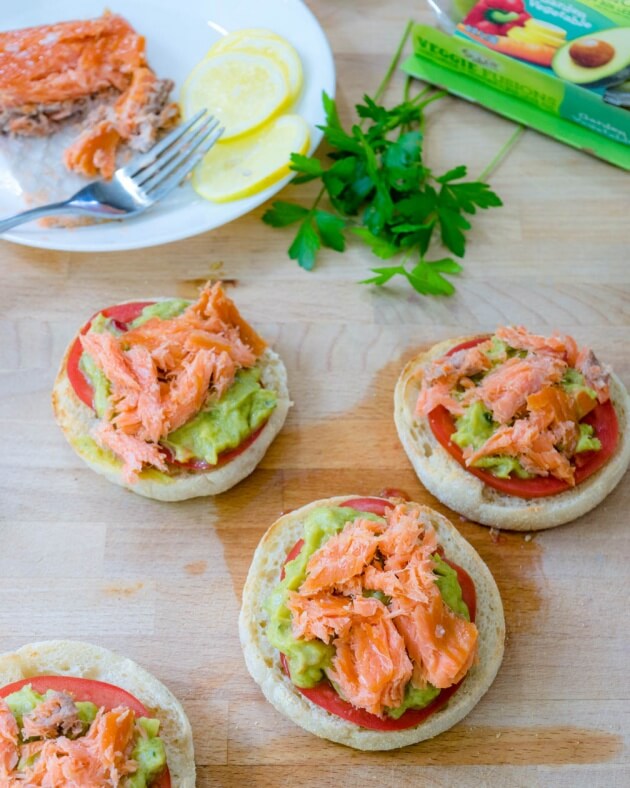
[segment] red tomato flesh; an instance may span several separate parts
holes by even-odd
[[[30,684],[36,692],[43,694],[48,690],[71,693],[76,701],[88,701],[94,703],[98,708],[103,707],[108,711],[120,706],[130,708],[137,716],[151,717],[150,711],[135,697],[122,688],[104,682],[70,676],[42,675],[23,679],[12,683],[0,689],[0,697],[4,698],[26,685]],[[161,775],[151,783],[151,788],[172,788],[168,766]]]
[[[443,707],[458,688],[461,682],[441,691],[435,700],[422,709],[409,709],[399,719],[383,718],[356,707],[341,698],[328,680],[325,679],[313,688],[296,687],[302,694],[314,703],[329,712],[364,728],[387,731],[402,730],[416,726],[424,721],[433,713]],[[468,574],[463,568],[443,557],[444,561],[456,571],[462,591],[462,598],[468,607],[471,621],[475,621],[476,607],[476,593],[474,583]],[[393,507],[390,501],[376,498],[358,498],[349,500],[340,505],[383,516],[387,508]],[[286,556],[285,564],[297,557],[305,543],[300,539]],[[286,674],[291,677],[285,655],[280,654],[281,664]],[[281,580],[285,577],[284,565],[281,571]]]
[[[499,478],[482,469],[466,466],[461,448],[451,441],[451,436],[456,430],[455,420],[446,408],[440,405],[428,414],[428,421],[435,438],[452,457],[467,471],[491,487],[501,492],[523,498],[530,499],[558,494],[572,488],[566,482],[551,476],[522,479],[517,477]],[[584,481],[601,468],[613,454],[617,446],[619,431],[616,413],[613,404],[609,399],[606,403],[599,403],[581,422],[592,425],[595,437],[600,440],[602,448],[598,451],[585,452],[575,458],[575,477],[576,485]],[[452,348],[446,355],[451,355],[459,350],[471,348],[488,338],[479,337]]]
[[[217,463],[212,465],[199,458],[194,458],[186,462],[180,462],[175,459],[168,449],[162,448],[168,464],[194,472],[205,472],[219,467],[234,459],[252,445],[265,426],[266,421],[262,426],[248,437],[237,447],[219,454]],[[67,371],[68,378],[75,392],[81,401],[89,407],[94,410],[92,387],[78,365],[84,350],[78,336],[68,354]],[[79,333],[84,335],[88,331],[94,318],[101,313],[106,317],[111,318],[119,330],[124,331],[129,329],[129,324],[139,316],[145,307],[153,305],[155,301],[134,302],[112,306],[98,312],[82,327]]]

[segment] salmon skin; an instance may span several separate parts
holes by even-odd
[[[230,387],[239,369],[253,367],[267,345],[241,316],[233,302],[227,297],[220,284],[206,285],[197,300],[176,317],[168,319],[153,317],[137,327],[117,335],[106,330],[100,333],[93,331],[80,335],[82,347],[109,381],[108,410],[92,432],[92,436],[101,447],[108,449],[123,461],[123,478],[133,484],[144,465],[168,472],[165,455],[159,441],[197,415],[210,397],[218,398]]]
[[[69,169],[91,177],[99,175],[110,179],[116,167],[116,155],[121,145],[126,144],[136,150],[147,150],[153,145],[159,132],[172,126],[179,119],[179,107],[167,100],[174,84],[169,80],[159,80],[147,64],[144,38],[135,31],[123,17],[106,12],[99,19],[65,22],[0,33],[0,131],[27,136],[48,136],[70,120],[85,118],[85,130],[65,153],[65,163]]]
[[[28,786],[75,786],[79,788],[111,788],[124,785],[127,777],[137,772],[137,763],[130,757],[138,737],[147,735],[137,723],[133,710],[121,706],[111,710],[99,709],[93,721],[84,732],[73,697],[67,693],[52,692],[30,712],[23,716],[23,726],[21,730],[6,701],[0,697],[0,784],[5,788],[24,788]]]
[[[420,689],[430,684],[438,688],[447,688],[461,681],[476,658],[478,633],[476,625],[455,613],[444,602],[436,581],[434,557],[439,547],[435,529],[425,509],[416,504],[402,503],[386,510],[383,520],[378,522],[359,517],[345,525],[340,533],[329,538],[308,560],[306,578],[297,591],[289,592],[287,604],[292,616],[292,630],[294,638],[307,640],[318,639],[335,646],[335,654],[326,674],[343,698],[356,707],[382,717],[391,709],[401,706],[409,683]],[[379,599],[373,592],[385,594]]]
[[[534,476],[553,476],[573,486],[575,482],[575,457],[580,437],[580,422],[597,404],[609,401],[609,372],[588,348],[579,348],[572,336],[557,334],[547,337],[533,334],[522,327],[499,327],[494,336],[471,347],[459,349],[425,366],[415,414],[425,417],[441,405],[455,418],[462,417],[475,402],[483,405],[493,425],[492,433],[480,445],[463,447],[463,455],[468,466],[486,467],[480,463],[489,458],[511,457],[516,459],[525,473]],[[564,386],[563,381],[577,378],[581,384]]]

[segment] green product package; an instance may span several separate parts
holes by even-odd
[[[426,25],[415,25],[413,31],[414,54],[404,62],[403,69],[409,74],[587,152],[625,169],[630,169],[630,6],[626,0],[480,0],[452,9],[450,18],[441,13],[442,24],[446,18],[451,34]]]

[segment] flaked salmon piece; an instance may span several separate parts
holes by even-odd
[[[549,429],[551,433],[554,444],[561,453],[569,457],[574,455],[580,435],[579,429],[574,421],[557,421],[550,424]]]
[[[135,482],[144,465],[150,465],[162,471],[168,470],[164,457],[158,445],[144,441],[134,436],[114,428],[110,423],[102,422],[92,430],[92,436],[98,444],[108,449],[123,460],[122,474],[125,481],[130,484]]]
[[[307,575],[299,590],[301,594],[308,595],[344,583],[358,575],[362,574],[365,568],[374,558],[378,545],[378,536],[383,530],[383,524],[358,517],[354,522],[346,525],[342,531],[328,539],[310,558],[307,564]]]
[[[71,695],[64,692],[53,692],[45,700],[40,703],[30,712],[23,716],[23,725],[22,734],[25,739],[32,738],[52,738],[60,735],[71,736],[80,734],[83,729],[83,725],[78,716],[78,710]]]
[[[605,402],[610,398],[609,383],[609,370],[600,363],[592,350],[583,347],[579,352],[574,366],[584,375],[586,384],[596,392],[598,401],[601,403]]]
[[[93,358],[114,388],[139,390],[140,386],[133,372],[128,359],[122,350],[116,337],[106,331],[101,333],[89,332],[79,336],[83,350]]]
[[[384,571],[382,568],[372,565],[367,566],[361,578],[360,579],[364,589],[371,591],[380,591],[390,597],[395,597],[403,594],[403,587],[401,582],[394,571]]]
[[[418,603],[425,604],[429,598],[429,594],[435,587],[434,564],[429,556],[418,551],[413,554],[405,567],[396,572],[396,576],[401,584],[402,592],[398,598],[399,608],[403,607],[415,607]]]
[[[352,607],[352,600],[345,596],[335,596],[327,592],[322,592],[310,597],[294,592],[290,592],[287,601],[287,606],[292,615],[291,624],[294,637],[309,640],[317,638],[326,643],[330,643],[334,637],[347,633],[352,623],[351,611]]]
[[[19,730],[18,725],[4,698],[0,698],[0,777],[5,778],[9,775],[17,765],[19,758],[18,744]]]
[[[581,390],[574,394],[570,394],[560,387],[556,386],[548,386],[527,397],[527,409],[531,412],[539,412],[544,414],[547,424],[558,423],[567,421],[578,422],[596,407],[598,401],[590,396],[588,392]]]
[[[461,377],[469,377],[489,369],[492,363],[485,352],[490,348],[491,343],[489,339],[473,347],[461,349],[449,355],[444,356],[430,363],[424,371],[424,378],[428,384],[438,381],[448,383],[452,385]]]
[[[136,436],[142,440],[156,442],[161,438],[163,427],[163,415],[162,396],[157,367],[150,353],[143,346],[134,346],[125,355],[138,386],[126,390],[116,399],[115,406],[117,413],[112,420],[117,429]]]
[[[130,84],[112,107],[99,107],[86,121],[87,127],[64,154],[64,162],[69,169],[92,178],[100,173],[104,179],[110,179],[115,172],[117,151],[126,142],[138,150],[148,150],[156,140],[158,129],[167,129],[177,121],[180,113],[174,103],[165,108],[159,107],[152,111],[153,97],[158,93],[163,93],[164,80],[159,80],[148,67],[139,67],[132,72]],[[142,132],[142,142],[138,138]]]
[[[535,411],[526,418],[517,420],[512,426],[502,426],[492,435],[480,449],[474,451],[469,447],[463,450],[467,465],[474,465],[477,460],[487,456],[504,454],[518,459],[526,471],[545,476],[551,474],[573,486],[575,483],[574,470],[568,459],[555,447],[556,435],[548,428],[544,414]]]
[[[404,612],[393,619],[395,626],[402,637],[410,657],[419,668],[416,675],[416,681],[420,681],[422,687],[424,679],[437,688],[447,688],[461,680],[472,664],[476,655],[478,632],[476,626],[453,613],[443,601],[436,585],[426,587],[429,594],[428,602],[421,604],[417,604],[411,608],[403,606]],[[394,600],[393,607],[395,613],[398,607],[398,600]]]
[[[64,152],[64,163],[68,169],[94,179],[100,173],[107,180],[111,179],[116,169],[116,155],[122,139],[116,127],[108,120],[104,120],[99,123],[84,130],[79,136]]]
[[[134,737],[135,725],[135,714],[130,708],[118,707],[110,711],[100,710],[83,740],[85,744],[97,751],[106,767],[119,772],[129,763],[128,749]]]
[[[390,517],[388,527],[378,539],[378,549],[385,559],[384,566],[385,570],[396,570],[405,568],[415,553],[426,557],[434,553],[437,548],[437,537],[434,529],[418,507],[405,504],[398,504]]]
[[[63,736],[23,745],[21,749],[22,756],[38,755],[34,762],[19,771],[8,772],[8,781],[2,783],[3,788],[34,788],[38,786],[45,788],[57,788],[64,786],[75,788],[110,788],[123,785],[126,777],[137,771],[137,763],[131,759],[130,754],[133,744],[136,717],[131,709],[119,707],[110,711],[99,710],[86,735],[76,739]]]
[[[568,365],[562,358],[550,355],[534,355],[530,353],[524,358],[513,357],[489,373],[478,386],[465,392],[463,402],[467,405],[479,400],[492,412],[494,420],[505,425],[526,405],[527,397],[544,387],[560,381]]]
[[[127,139],[139,133],[143,107],[147,104],[148,100],[158,81],[156,76],[152,70],[146,67],[140,67],[133,71],[130,85],[117,101],[114,107],[116,118],[116,128],[122,139]]]
[[[365,599],[374,612],[371,616],[359,619],[353,623],[346,636],[335,641],[336,651],[326,675],[338,688],[342,696],[354,705],[377,715],[382,715],[386,707],[395,708],[402,704],[406,686],[413,674],[413,667],[405,649],[404,641],[390,619],[388,609],[376,599]]]
[[[539,353],[555,355],[567,361],[567,350],[573,350],[574,342],[572,338],[557,334],[547,337],[530,333],[527,329],[521,326],[504,326],[497,329],[495,335],[511,347],[517,350],[535,351]]]
[[[258,357],[266,348],[266,343],[242,317],[233,301],[229,299],[221,287],[207,285],[202,291],[197,302],[191,305],[187,311],[205,316],[216,315],[224,324],[235,326],[238,330],[241,340],[249,346]]]
[[[201,350],[189,359],[185,360],[170,385],[169,396],[163,407],[163,428],[167,433],[173,431],[185,423],[200,410],[207,397],[211,380],[218,393],[222,393],[233,381],[236,370],[236,366],[227,353],[216,354],[209,350]]]
[[[438,382],[431,385],[427,385],[423,384],[420,390],[415,410],[416,416],[426,416],[439,406],[443,406],[452,414],[458,416],[463,414],[464,408],[461,402],[453,394],[453,384],[449,382]]]
[[[424,371],[422,382],[416,406],[416,415],[426,416],[435,408],[441,405],[445,407],[454,415],[461,415],[464,409],[460,401],[453,396],[453,389],[461,379],[469,380],[470,376],[488,370],[491,366],[491,362],[485,352],[491,345],[489,340],[471,348],[465,348],[438,359],[429,364]]]

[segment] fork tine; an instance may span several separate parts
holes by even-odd
[[[219,125],[219,120],[209,117],[203,125],[190,134],[156,161],[155,164],[143,171],[136,180],[137,184],[147,193],[160,183],[172,172],[192,153],[196,150]]]
[[[209,135],[207,139],[195,150],[189,152],[189,159],[183,163],[181,167],[161,181],[160,183],[153,186],[148,195],[152,200],[157,201],[162,199],[181,183],[186,176],[190,173],[212,147],[220,137],[224,131],[224,127],[220,127]]]
[[[129,177],[133,177],[146,167],[152,164],[159,156],[184,135],[207,113],[207,109],[202,109],[185,123],[177,126],[174,130],[153,147],[146,153],[136,157],[123,169],[123,173]]]

